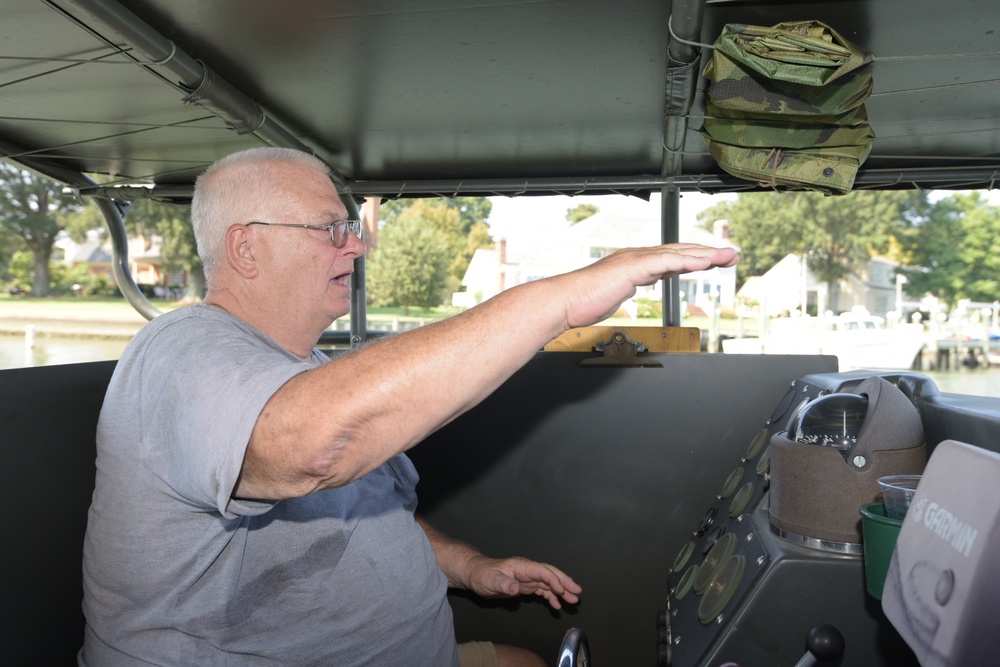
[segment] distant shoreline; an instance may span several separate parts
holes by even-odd
[[[0,306],[0,334],[26,336],[29,327],[33,327],[35,336],[42,337],[50,336],[121,339],[131,339],[148,321],[134,310],[115,307],[93,311],[68,307],[63,303],[53,303],[51,308],[29,307],[22,307],[4,301]]]
[[[142,328],[142,324],[134,325],[106,322],[90,322],[86,323],[59,321],[37,318],[18,320],[0,317],[0,335],[25,337],[29,332],[28,326],[33,327],[35,337],[90,338],[129,340]]]

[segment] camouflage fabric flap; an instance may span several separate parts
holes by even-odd
[[[870,152],[874,137],[871,127],[867,124],[863,106],[848,113],[850,122],[838,123],[835,117],[826,122],[814,122],[814,118],[785,115],[778,118],[770,117],[765,114],[726,118],[709,102],[707,109],[707,116],[703,124],[702,131],[706,138],[719,142],[751,148],[813,149],[847,152],[860,162],[864,161]]]
[[[718,105],[709,96],[706,103],[706,113],[708,117],[715,119],[724,119],[752,121],[762,123],[809,123],[851,126],[857,126],[867,124],[868,119],[866,107],[862,104],[840,114],[796,114],[787,109],[779,112],[756,111],[733,109]]]
[[[874,55],[846,41],[835,31],[819,21],[801,21],[768,27],[728,24],[715,42],[713,54],[703,73],[710,82],[702,133],[714,158],[724,170],[735,176],[773,186],[784,184],[838,194],[850,192],[857,170],[870,153],[874,138],[863,104],[873,90]]]
[[[711,153],[721,167],[734,176],[769,186],[786,185],[796,186],[829,194],[843,194],[851,190],[860,162],[841,147],[836,147],[831,150],[792,150],[757,148],[748,148],[715,142],[706,137]]]
[[[727,25],[715,43],[713,55],[703,73],[710,80],[709,95],[718,107],[749,111],[827,115],[841,114],[863,103],[872,91],[873,55],[845,41],[835,32],[818,22],[803,22],[766,28],[736,24]],[[833,53],[823,53],[821,45],[838,49]],[[781,26],[794,26],[804,34],[800,35]],[[811,50],[805,50],[804,43],[814,44]],[[776,48],[787,44],[787,49]]]
[[[777,24],[771,28],[739,24],[727,24],[714,44],[716,54],[721,53],[768,79],[814,86],[823,86],[872,62],[874,55],[848,41],[827,25],[818,21],[802,21]]]

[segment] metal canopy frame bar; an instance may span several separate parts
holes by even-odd
[[[49,6],[70,18],[75,24],[107,41],[109,32],[118,36],[127,47],[127,57],[145,59],[147,69],[168,81],[179,81],[175,85],[185,94],[181,101],[198,105],[220,118],[238,134],[251,134],[271,145],[298,149],[313,154],[328,165],[335,183],[342,184],[344,179],[320,152],[298,140],[288,129],[270,117],[260,105],[200,62],[186,53],[115,0],[45,0]],[[127,238],[122,214],[128,207],[129,195],[139,195],[143,188],[105,191],[105,196],[96,198],[112,239],[115,277],[123,294],[133,307],[145,317],[151,319],[161,313],[140,292],[128,267]],[[81,195],[94,195],[99,186],[84,175],[24,156],[22,151],[4,145],[3,150],[9,155],[23,155],[16,160],[30,168],[58,179],[77,188]],[[366,339],[365,266],[362,256],[356,262],[352,281],[351,344],[359,344]],[[345,201],[350,218],[361,217],[356,203],[348,196]],[[121,44],[108,44],[120,48]]]
[[[239,134],[253,134],[271,145],[297,148],[323,158],[316,149],[301,142],[285,127],[270,117],[260,105],[202,63],[180,49],[176,45],[115,0],[45,0],[47,4],[68,17],[83,28],[106,40],[109,32],[117,36],[127,47],[126,57],[145,59],[145,67],[151,72],[178,87],[185,95],[182,101],[199,105],[218,117]],[[120,49],[122,43],[108,44]]]
[[[700,60],[700,47],[690,46],[700,38],[705,9],[704,0],[673,0],[667,26],[671,37],[667,46],[668,65],[664,91],[664,121],[662,175],[665,181],[661,188],[661,242],[666,243],[679,243],[679,208],[680,190],[674,181],[683,171],[683,150],[689,123],[689,115],[694,101]],[[662,282],[662,322],[664,326],[680,326],[682,314],[680,310],[680,281],[678,275]]]
[[[419,181],[346,181],[338,186],[342,195],[356,199],[374,196],[391,199],[402,198],[473,196],[567,195],[600,195],[611,194],[643,196],[669,188],[685,192],[722,193],[761,192],[760,185],[735,178],[706,175],[657,176],[558,178],[433,180]],[[1000,161],[995,165],[932,169],[858,171],[854,189],[993,189],[1000,180]],[[153,199],[168,201],[181,201],[191,198],[193,190],[191,185],[102,185],[94,183],[78,188],[82,195],[100,198]],[[36,159],[36,170],[46,173],[45,161]],[[773,192],[793,190],[788,187],[774,187]]]

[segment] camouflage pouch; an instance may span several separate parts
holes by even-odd
[[[702,134],[719,165],[732,175],[772,186],[784,184],[838,194],[850,191],[858,168],[869,155],[874,138],[863,104],[871,92],[874,55],[844,40],[839,34],[818,21],[779,24],[770,28],[735,24],[727,25],[715,44],[713,56],[703,72],[710,82]]]

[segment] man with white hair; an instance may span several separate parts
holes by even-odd
[[[290,149],[258,148],[224,157],[199,177],[192,206],[192,219],[208,286],[205,302],[156,317],[132,340],[115,369],[98,425],[97,477],[84,550],[86,636],[79,662],[84,665],[423,665],[428,666],[545,664],[530,651],[485,643],[457,647],[446,592],[450,585],[491,597],[537,594],[555,608],[577,602],[581,587],[557,567],[520,558],[494,559],[440,534],[415,516],[417,474],[405,451],[483,399],[562,331],[604,320],[640,286],[683,272],[736,264],[734,251],[682,244],[620,251],[585,269],[515,287],[460,315],[329,359],[314,347],[324,329],[350,309],[350,280],[355,260],[365,252],[359,221],[351,220],[322,162]],[[469,340],[462,357],[435,343],[440,340]]]

